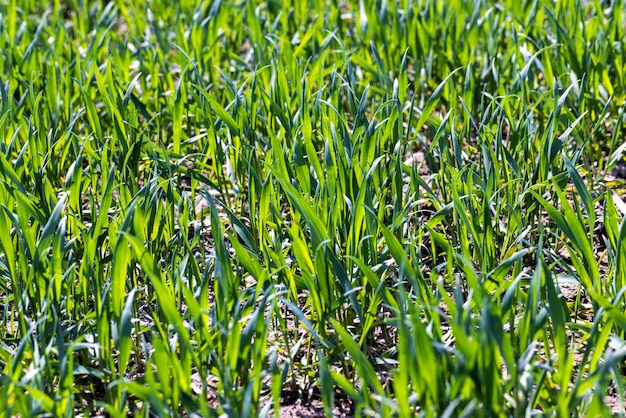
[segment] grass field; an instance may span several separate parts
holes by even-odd
[[[626,205],[625,201],[626,11],[624,1],[540,0],[307,0],[168,1],[0,0],[0,410],[3,416],[309,416],[454,417],[605,416],[626,413]]]

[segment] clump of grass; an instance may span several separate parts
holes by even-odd
[[[625,11],[622,2],[541,1],[349,2],[150,2],[13,1],[0,1],[0,133],[0,327],[0,405],[7,415],[268,416],[296,406],[322,409],[326,415],[423,416],[624,415],[624,389],[626,258],[623,191],[618,169],[623,158]]]

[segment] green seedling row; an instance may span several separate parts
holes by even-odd
[[[0,0],[0,413],[4,416],[278,417],[303,413],[307,416],[438,417],[624,416],[626,388],[626,191],[624,125],[626,117],[626,7],[622,0],[303,0],[166,1]]]

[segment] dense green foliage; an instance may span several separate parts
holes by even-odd
[[[7,415],[71,416],[78,413],[242,417],[272,414],[296,398],[308,406],[318,399],[329,416],[348,404],[350,414],[381,416],[560,416],[624,414],[626,303],[626,210],[618,180],[606,176],[622,161],[626,88],[626,12],[622,1],[483,0],[167,1],[0,0],[0,407]]]

